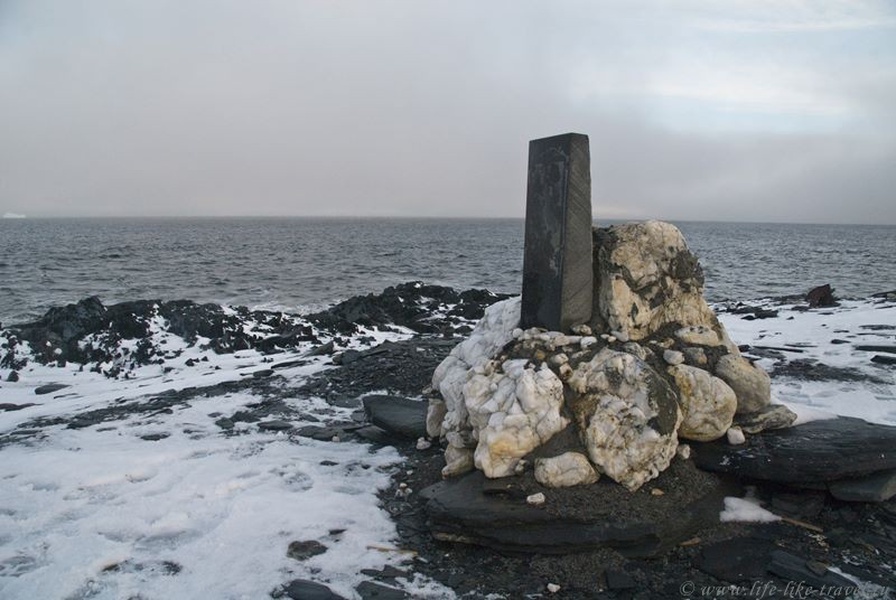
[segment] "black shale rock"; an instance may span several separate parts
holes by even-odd
[[[325,553],[329,549],[325,545],[315,540],[310,540],[306,541],[294,541],[289,544],[287,551],[287,556],[298,561],[303,561],[315,556]]]
[[[335,593],[328,587],[322,584],[302,579],[297,579],[292,581],[273,595],[277,598],[287,597],[293,600],[345,600],[345,598]]]
[[[696,469],[690,461],[674,461],[669,469],[634,494],[611,481],[600,481],[591,485],[560,489],[548,489],[537,484],[530,472],[521,476],[490,480],[480,471],[474,471],[458,478],[439,482],[421,491],[421,497],[425,499],[431,532],[436,539],[485,546],[504,552],[519,552],[541,554],[564,554],[611,547],[626,557],[651,557],[692,536],[701,528],[717,522],[724,496],[732,492],[719,479]],[[537,492],[545,493],[546,502],[538,507],[527,504],[527,496]],[[661,489],[661,494],[651,493],[651,489]]]
[[[833,294],[833,290],[829,284],[825,284],[814,288],[807,293],[805,298],[808,303],[810,308],[827,307],[838,306],[837,302]]]
[[[426,436],[426,418],[428,402],[387,395],[370,395],[362,399],[364,409],[371,423],[384,430],[402,438],[415,439]]]
[[[834,482],[857,479],[883,472],[896,470],[896,427],[869,423],[857,418],[839,417],[834,419],[814,421],[793,427],[768,431],[748,436],[746,445],[732,446],[721,440],[704,443],[692,442],[693,456],[698,467],[711,471],[731,474],[743,478],[780,483],[800,487],[827,487]]]
[[[54,383],[46,384],[35,388],[34,393],[37,395],[44,395],[59,391],[66,388],[71,386],[66,384]]]

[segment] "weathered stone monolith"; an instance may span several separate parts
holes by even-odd
[[[582,134],[570,133],[531,141],[529,148],[528,180],[521,318],[521,328],[541,327],[554,331],[568,331],[572,326],[588,322],[591,318],[593,290],[590,157],[588,136]]]

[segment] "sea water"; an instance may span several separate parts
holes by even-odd
[[[415,280],[465,289],[476,287],[517,294],[521,287],[524,227],[523,220],[397,219],[218,218],[214,219],[0,219],[0,323],[11,324],[34,319],[49,309],[95,295],[107,304],[135,299],[182,299],[299,312],[317,309],[357,294],[375,293],[390,285]],[[818,284],[831,283],[839,297],[860,297],[896,288],[896,226],[809,225],[676,222],[705,269],[707,299],[716,301],[802,294]]]

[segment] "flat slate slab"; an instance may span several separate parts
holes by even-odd
[[[401,437],[415,440],[426,435],[426,416],[428,408],[427,402],[389,395],[370,395],[362,399],[364,410],[373,424],[388,432]]]
[[[709,471],[733,474],[739,477],[810,487],[842,480],[859,480],[873,474],[896,470],[896,427],[870,423],[857,418],[839,417],[834,419],[814,421],[793,427],[765,432],[749,436],[745,445],[733,446],[722,440],[705,443],[691,443],[694,460],[698,467]]]
[[[529,472],[522,476],[489,480],[478,470],[456,479],[442,481],[422,490],[432,534],[440,540],[481,545],[502,551],[547,554],[563,554],[610,547],[627,556],[646,557],[658,555],[673,545],[691,537],[702,527],[718,522],[724,496],[733,492],[712,474],[699,471],[690,461],[675,461],[669,469],[634,493],[607,479],[591,485],[555,490],[540,486]],[[538,492],[545,493],[546,502],[539,506],[528,505],[526,496]]]

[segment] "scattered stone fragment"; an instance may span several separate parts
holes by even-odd
[[[8,411],[9,412],[17,411],[31,406],[35,406],[38,404],[32,403],[19,404],[9,403],[0,403],[0,412]]]
[[[346,600],[345,598],[335,593],[328,587],[322,584],[306,580],[298,579],[291,581],[280,593],[293,600]]]
[[[526,500],[527,504],[534,506],[539,506],[545,503],[546,499],[544,493],[539,492],[531,495],[527,496]]]
[[[287,556],[298,561],[303,561],[314,556],[322,554],[328,550],[327,546],[315,540],[310,540],[306,541],[296,541],[290,542],[287,551]]]
[[[557,593],[561,590],[561,586],[557,584],[553,583],[548,583],[546,587],[547,591],[552,594],[556,594]]]
[[[816,589],[836,587],[842,588],[855,587],[855,583],[851,580],[825,568],[822,573],[818,574],[816,569],[812,568],[812,561],[789,553],[782,550],[774,550],[771,554],[771,560],[767,567],[768,571],[786,580],[803,583]]]
[[[37,387],[33,392],[37,395],[44,395],[48,394],[70,387],[69,385],[65,384],[55,383],[51,383],[53,384],[48,384]]]
[[[229,418],[224,417],[215,421],[215,424],[222,429],[227,430],[231,430],[234,428],[235,424],[233,420]]]
[[[859,478],[840,479],[829,484],[829,490],[834,497],[846,501],[871,502],[884,502],[896,496],[896,469],[883,471]]]
[[[727,432],[727,441],[729,445],[735,446],[744,444],[746,441],[744,434],[740,427],[731,427]]]
[[[879,364],[892,365],[896,365],[896,356],[880,355],[874,355],[870,360],[875,363]]]
[[[344,428],[337,426],[323,426],[307,425],[296,430],[297,434],[302,437],[306,437],[320,441],[338,441],[345,432]],[[360,429],[358,426],[356,429]]]
[[[396,568],[392,565],[385,565],[382,570],[372,569],[360,569],[361,574],[381,580],[393,581],[397,578],[408,578],[411,574],[407,571]]]
[[[754,434],[764,431],[783,428],[791,426],[798,416],[792,411],[784,405],[772,404],[756,412],[738,415],[734,420],[735,424],[745,433]]]
[[[422,451],[427,450],[432,447],[432,443],[424,437],[419,437],[416,444],[416,449]]]
[[[402,590],[371,581],[364,581],[354,588],[363,600],[408,600],[412,597]]]
[[[19,380],[19,375],[17,371],[13,370],[8,375],[6,381],[12,383],[18,382]]]
[[[155,433],[142,435],[139,438],[145,441],[159,441],[170,437],[170,433],[164,432]]]
[[[675,350],[665,350],[663,354],[663,358],[667,364],[673,366],[682,364],[685,360],[685,357],[683,353]]]
[[[637,583],[629,574],[624,571],[616,569],[609,569],[605,571],[604,575],[606,582],[607,588],[611,590],[622,590],[631,589],[637,587]]]
[[[829,283],[816,287],[807,292],[805,299],[808,303],[810,308],[827,307],[837,306],[837,302],[833,295],[833,290]]]
[[[725,540],[704,546],[696,563],[697,568],[706,573],[727,582],[738,583],[759,580],[767,576],[766,567],[769,562],[771,554],[776,548],[773,540],[749,537],[740,537],[732,539]]]
[[[258,423],[259,430],[268,431],[287,431],[293,428],[292,423],[282,420],[272,420]]]

